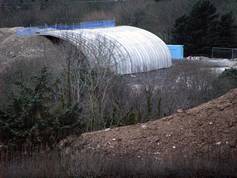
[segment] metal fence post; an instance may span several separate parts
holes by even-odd
[[[212,53],[211,57],[212,59],[214,54],[213,53],[213,46],[212,48]]]

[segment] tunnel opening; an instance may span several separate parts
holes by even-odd
[[[54,44],[60,44],[63,42],[61,41],[65,41],[59,38],[47,35],[48,36],[43,36],[52,42]]]

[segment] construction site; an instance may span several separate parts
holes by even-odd
[[[201,177],[237,177],[237,59],[236,14],[233,9],[237,4],[232,2],[218,3],[211,0],[198,0],[194,2],[184,0],[174,1],[133,0],[115,1],[93,1],[58,2],[56,10],[54,2],[28,1],[9,3],[3,0],[0,4],[0,18],[0,98],[0,178],[37,177],[62,177],[99,178],[103,177],[114,178]],[[17,15],[21,15],[21,21],[16,16],[9,16],[10,9]],[[33,12],[42,13],[37,16],[29,15]],[[166,9],[167,13],[163,14],[161,9]],[[68,18],[66,23],[62,15]],[[77,12],[74,6],[81,10]]]

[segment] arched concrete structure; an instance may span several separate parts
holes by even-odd
[[[119,26],[117,27],[105,28],[89,29],[67,30],[50,30],[44,31],[37,33],[37,35],[50,36],[62,39],[70,42],[80,48],[80,49],[88,59],[92,62],[98,63],[98,60],[105,60],[100,62],[104,63],[104,65],[109,64],[114,71],[119,74],[128,74],[151,71],[163,68],[169,68],[172,64],[170,51],[166,45],[160,38],[153,34],[145,30],[134,27],[128,26]]]

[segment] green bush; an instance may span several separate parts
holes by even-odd
[[[63,108],[58,109],[60,104],[55,98],[59,97],[54,91],[54,86],[51,85],[49,81],[50,74],[48,72],[47,68],[43,68],[38,76],[32,77],[32,81],[31,85],[26,82],[18,82],[15,84],[17,88],[18,92],[12,95],[10,103],[4,111],[0,111],[0,132],[1,138],[5,143],[9,143],[17,145],[25,143],[35,145],[44,143],[45,144],[52,145],[58,141],[58,140],[67,135],[68,131],[70,131],[75,128],[80,128],[76,130],[82,130],[82,122],[80,119],[80,110],[77,104],[69,107]]]
[[[214,81],[214,91],[217,92],[217,95],[221,95],[232,89],[237,88],[237,69],[232,68],[230,69],[226,69],[218,78],[218,79]]]

